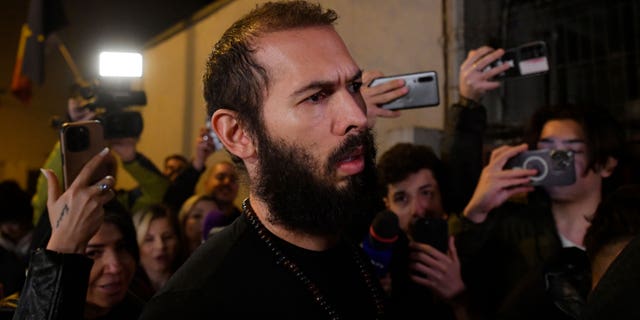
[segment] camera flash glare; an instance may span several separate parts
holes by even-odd
[[[103,77],[142,77],[142,56],[140,53],[132,52],[101,52],[99,56],[99,74]]]

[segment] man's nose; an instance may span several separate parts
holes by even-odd
[[[346,135],[350,131],[354,129],[361,129],[366,128],[367,124],[366,110],[364,102],[360,94],[354,94],[345,89],[335,93],[337,100],[332,107],[332,125],[331,129],[333,134],[340,136]]]

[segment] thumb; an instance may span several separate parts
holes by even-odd
[[[56,175],[52,170],[48,169],[44,169],[40,168],[41,171],[47,181],[47,189],[48,193],[47,202],[47,206],[52,206],[59,197],[60,197],[61,193],[60,187],[58,183],[58,179]]]
[[[449,236],[449,255],[452,260],[457,262],[458,260],[457,247],[456,249],[455,242],[455,237],[453,236]]]

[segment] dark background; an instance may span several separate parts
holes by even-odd
[[[547,44],[550,69],[546,75],[505,81],[501,89],[491,93],[484,102],[489,106],[490,129],[488,134],[500,144],[520,136],[531,114],[540,106],[575,104],[585,106],[599,106],[607,108],[624,126],[630,139],[640,140],[640,1],[636,0],[495,0],[491,1],[465,1],[464,16],[465,25],[464,29],[465,49],[470,50],[486,44],[496,47],[511,48],[534,40],[543,40]]]
[[[214,1],[209,0],[61,0],[69,24],[57,32],[60,39],[66,44],[82,75],[87,80],[94,80],[97,75],[99,52],[105,50],[123,50],[140,51],[150,39]],[[0,49],[0,108],[3,104],[16,103],[8,92],[15,61],[21,27],[26,21],[30,0],[3,0],[0,15],[0,40],[3,44]],[[48,106],[48,101],[63,102],[68,88],[73,82],[73,76],[59,52],[53,48],[48,48],[45,54],[45,83],[41,86],[34,86],[34,99],[29,107],[50,108],[58,113],[63,109]],[[41,96],[51,97],[41,100]]]

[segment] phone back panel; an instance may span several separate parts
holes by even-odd
[[[70,122],[63,124],[60,133],[60,141],[63,169],[63,177],[65,190],[70,186],[87,162],[106,147],[106,142],[104,138],[104,132],[103,125],[97,120]],[[102,176],[106,175],[107,168],[103,168],[95,173]]]
[[[435,71],[427,71],[415,73],[391,76],[378,78],[373,80],[370,85],[371,87],[396,79],[405,79],[405,85],[409,88],[409,92],[405,95],[388,103],[383,105],[382,108],[392,110],[410,109],[423,107],[436,106],[440,104],[439,97],[437,74]]]

